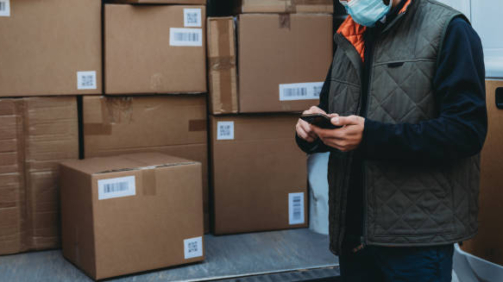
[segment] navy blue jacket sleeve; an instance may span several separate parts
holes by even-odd
[[[485,71],[481,41],[471,25],[461,18],[456,18],[449,24],[444,44],[440,53],[439,64],[433,80],[433,85],[439,112],[438,118],[417,123],[388,124],[366,119],[362,143],[360,147],[366,159],[383,160],[402,160],[433,161],[452,160],[472,156],[480,152],[485,140],[487,132],[487,113],[485,101]]]
[[[310,143],[301,138],[296,134],[296,142],[300,149],[306,153],[311,154],[316,153],[325,152],[329,151],[329,147],[324,144],[320,139]],[[321,91],[320,95],[320,99],[318,107],[328,113],[328,98],[330,85],[331,69],[332,69],[331,65],[329,70]]]

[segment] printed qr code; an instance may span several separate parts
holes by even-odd
[[[230,136],[231,134],[231,126],[229,125],[221,125],[220,128],[220,135],[223,136]]]
[[[94,85],[94,77],[91,75],[83,75],[82,78],[82,86],[86,87],[90,87]]]
[[[188,243],[188,251],[189,253],[193,253],[198,251],[198,246],[197,241],[193,242]]]
[[[186,15],[187,19],[187,23],[190,24],[198,24],[199,22],[198,20],[199,16],[198,18],[198,13],[187,13]]]

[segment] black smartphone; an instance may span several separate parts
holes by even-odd
[[[327,129],[337,129],[343,127],[334,125],[331,123],[331,119],[328,115],[322,114],[306,114],[299,117],[303,120],[307,122],[320,128]]]

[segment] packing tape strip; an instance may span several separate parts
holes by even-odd
[[[190,132],[203,131],[207,131],[207,121],[206,119],[202,119],[200,120],[190,120],[189,123],[189,130]]]
[[[285,12],[288,13],[296,13],[297,11],[297,6],[306,5],[324,5],[331,6],[333,5],[333,1],[329,0],[285,0]]]
[[[220,91],[214,91],[214,93],[219,93],[215,96],[218,96],[221,106],[218,108],[223,108],[223,112],[232,112],[233,102],[233,92],[232,73],[236,65],[236,60],[235,56],[231,55],[231,49],[235,43],[230,41],[233,25],[233,20],[221,20],[217,22],[217,27],[219,39],[218,42],[218,57],[209,58],[210,70],[219,72],[219,83]],[[228,110],[227,107],[231,107]]]
[[[156,195],[157,189],[156,173],[156,169],[144,169],[146,170],[142,170],[142,183],[143,195],[148,196],[152,196]]]

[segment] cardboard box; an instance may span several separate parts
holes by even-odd
[[[202,93],[207,91],[206,74],[206,48],[205,29],[206,21],[205,6],[151,5],[135,5],[105,4],[105,94],[129,94]]]
[[[201,163],[155,153],[148,153],[105,158],[95,158],[77,161],[64,162],[61,166],[61,196],[63,256],[73,263],[94,279],[101,279],[204,260],[203,241],[203,220],[201,178]]]
[[[55,97],[46,98],[0,99],[0,254],[6,254],[34,250],[41,250],[60,247],[59,217],[58,166],[59,161],[78,158],[78,128],[77,105],[75,97]]]
[[[155,151],[178,157],[195,160],[202,163],[203,173],[203,193],[206,230],[209,230],[208,183],[207,115],[205,95],[170,95],[166,96],[156,96],[100,97],[92,96],[83,98],[84,158],[113,156],[130,153],[151,152]]]
[[[503,208],[501,204],[503,201],[503,194],[501,190],[501,183],[503,183],[503,175],[501,170],[503,167],[503,148],[500,141],[503,140],[503,109],[498,109],[495,102],[496,100],[495,96],[497,88],[503,97],[503,80],[487,80],[486,85],[487,93],[486,97],[488,113],[489,128],[486,141],[481,156],[481,176],[479,202],[479,228],[478,233],[475,238],[464,243],[462,247],[464,250],[474,255],[497,264],[503,265],[503,229],[499,223]]]
[[[236,42],[235,35],[234,18],[230,17],[222,18],[208,18],[207,26],[208,50],[208,60],[210,113],[215,115],[220,114],[238,113],[238,105],[236,59]]]
[[[333,51],[333,40],[332,19],[331,15],[317,14],[244,14],[239,16],[239,112],[244,113],[273,112],[301,112],[318,103],[319,94],[331,63]]]
[[[199,5],[206,5],[206,0],[108,0],[108,2],[115,3],[122,3],[143,4],[177,4],[188,5],[192,4]]]
[[[285,229],[303,227],[307,227],[307,205],[308,195],[307,184],[306,155],[298,149],[294,137],[294,128],[299,115],[242,115],[238,116],[211,116],[211,141],[212,183],[214,206],[214,223],[213,230],[215,234],[223,234]]]
[[[0,97],[34,96],[39,95],[57,95],[98,94],[102,92],[101,10],[101,1],[97,0],[22,0],[2,1],[10,5],[5,5],[5,10],[0,11],[0,40],[1,44],[0,59]]]

